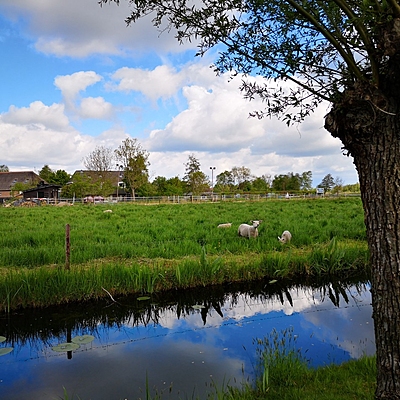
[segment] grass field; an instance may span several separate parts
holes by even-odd
[[[19,307],[40,306],[107,296],[115,296],[130,293],[147,293],[175,288],[182,288],[269,277],[276,279],[298,275],[341,274],[368,268],[368,255],[362,206],[359,198],[335,199],[295,200],[270,200],[255,202],[155,205],[117,204],[109,205],[77,205],[70,207],[0,208],[0,303],[5,311]],[[237,229],[241,223],[248,223],[254,219],[262,220],[257,239],[238,238]],[[70,227],[71,257],[71,270],[65,270],[65,233],[67,223]],[[282,245],[276,238],[286,229],[292,233],[293,239],[289,245]],[[218,229],[217,224],[231,222],[232,228]],[[112,213],[103,213],[107,209],[112,209]]]

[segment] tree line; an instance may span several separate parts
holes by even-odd
[[[189,155],[185,167],[182,180],[179,176],[168,178],[161,176],[156,176],[151,182],[149,175],[149,152],[144,149],[137,139],[126,138],[117,149],[102,146],[98,146],[82,160],[85,170],[77,171],[72,175],[63,170],[53,170],[46,164],[38,173],[42,179],[50,184],[60,185],[62,197],[76,197],[80,198],[90,195],[99,195],[105,197],[112,195],[123,195],[145,197],[183,195],[199,195],[210,192],[219,194],[283,192],[300,193],[308,193],[314,190],[312,183],[312,171],[282,174],[272,177],[269,173],[258,176],[252,174],[250,168],[234,166],[231,170],[226,170],[214,176],[215,167],[210,167],[211,173],[211,178],[201,170],[201,164],[194,154]],[[344,186],[342,179],[338,177],[334,178],[331,174],[327,174],[317,186],[327,192],[337,192],[344,191],[359,192],[359,184]],[[24,190],[30,188],[28,184],[18,183],[14,190]],[[8,167],[2,166],[2,171],[8,171]]]

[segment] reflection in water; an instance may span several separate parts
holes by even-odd
[[[296,344],[312,366],[358,358],[363,354],[373,354],[375,350],[371,312],[371,302],[368,282],[334,282],[304,286],[295,284],[281,286],[277,283],[261,282],[242,285],[229,285],[182,292],[167,293],[141,301],[132,296],[90,304],[50,308],[43,311],[28,310],[0,319],[0,334],[8,339],[0,346],[15,347],[12,352],[0,358],[0,391],[2,400],[21,399],[53,399],[62,397],[64,386],[70,398],[75,394],[81,399],[130,399],[145,398],[146,375],[152,394],[163,392],[163,398],[206,398],[207,393],[211,392],[210,383],[238,385],[244,380],[250,381],[254,378],[256,361],[255,338],[264,338],[273,330],[282,331],[290,327],[297,338]],[[76,350],[65,353],[54,352],[51,348],[62,342],[69,342],[78,335],[93,335],[95,339]]]

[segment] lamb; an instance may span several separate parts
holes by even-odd
[[[286,243],[290,242],[292,237],[291,233],[287,230],[285,230],[282,234],[280,238],[278,235],[278,240],[282,243]]]
[[[232,225],[232,223],[221,223],[223,224],[219,224],[218,227],[219,228],[230,228]]]
[[[251,221],[252,225],[245,224],[241,224],[238,229],[238,235],[242,237],[248,237],[246,238],[254,237],[254,238],[258,237],[258,227],[262,221],[263,220],[253,220],[255,221]]]

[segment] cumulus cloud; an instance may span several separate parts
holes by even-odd
[[[51,75],[42,69],[35,72],[35,64],[29,65],[35,78],[54,81],[51,94],[46,81],[47,92],[33,91],[22,94],[18,92],[0,112],[0,129],[6,157],[2,163],[28,168],[37,164],[38,154],[50,157],[51,162],[68,171],[81,168],[81,159],[103,142],[115,149],[127,134],[138,139],[150,153],[151,174],[169,177],[182,176],[189,154],[194,153],[201,163],[205,173],[209,173],[209,166],[216,166],[218,173],[236,166],[246,166],[255,175],[310,171],[318,182],[328,173],[342,177],[347,184],[358,180],[351,159],[341,156],[341,144],[324,130],[322,121],[328,106],[323,105],[301,125],[289,127],[276,119],[259,120],[248,116],[250,112],[265,106],[257,100],[250,102],[244,100],[238,89],[242,76],[232,80],[226,75],[217,77],[209,66],[212,62],[212,54],[186,62],[187,54],[176,54],[193,48],[194,43],[180,48],[172,34],[164,33],[160,35],[151,25],[150,16],[127,28],[123,20],[129,13],[129,1],[124,2],[118,7],[111,3],[100,9],[96,0],[88,0],[83,7],[81,0],[71,0],[67,3],[60,0],[1,0],[0,13],[11,35],[18,36],[26,47],[20,54],[31,56],[42,66],[51,59]],[[12,53],[16,42],[5,36],[4,42]],[[26,145],[26,149],[13,147]],[[261,77],[248,78],[260,81]],[[47,158],[43,163],[51,163]]]
[[[178,90],[180,90],[183,79],[182,75],[176,72],[176,70],[166,65],[161,65],[151,70],[146,70],[135,68],[124,67],[116,71],[112,76],[113,80],[120,82],[113,86],[113,90],[128,91],[137,91],[154,101],[160,98],[168,98],[174,96]]]
[[[14,106],[10,106],[9,111],[0,116],[0,122],[20,126],[24,125],[29,126],[33,129],[35,127],[45,129],[54,129],[62,131],[69,130],[69,122],[64,113],[64,106],[60,104],[54,104],[50,106],[47,106],[40,101],[36,101],[31,103],[29,107],[18,108]]]
[[[54,79],[54,83],[57,88],[61,91],[63,96],[68,102],[72,102],[79,92],[86,90],[87,87],[93,85],[98,82],[102,80],[102,77],[93,71],[80,71],[70,75],[58,76]]]
[[[88,97],[83,99],[82,100],[80,106],[80,116],[83,118],[104,119],[111,118],[113,114],[113,105],[110,103],[105,101],[104,98],[100,97],[92,98],[94,97]]]
[[[0,7],[0,12],[6,15],[16,23],[21,22],[19,26],[27,36],[36,38],[35,47],[38,51],[56,56],[87,57],[94,54],[115,55],[142,53],[151,48],[162,53],[183,51],[171,32],[161,34],[151,23],[151,16],[142,19],[128,28],[125,23],[125,19],[130,13],[129,2],[122,1],[118,7],[114,2],[100,7],[97,0],[88,0],[83,3],[81,0],[58,1],[50,0],[33,1],[29,0],[2,0]]]
[[[63,169],[70,173],[82,167],[82,159],[90,153],[96,146],[101,145],[115,149],[127,135],[122,129],[113,129],[96,136],[84,135],[73,127],[65,114],[63,105],[57,104],[47,106],[37,100],[28,107],[18,108],[12,105],[8,112],[0,115],[0,146],[2,150],[2,163],[6,164],[12,170],[31,170],[35,167],[39,168],[46,164],[50,165],[54,169]]]

